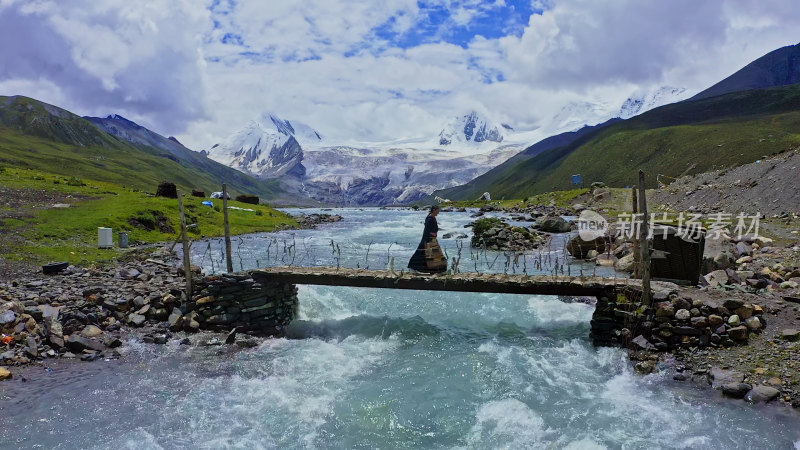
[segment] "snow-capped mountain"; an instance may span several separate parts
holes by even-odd
[[[476,111],[472,111],[467,114],[455,118],[446,125],[439,134],[439,145],[446,146],[454,144],[462,144],[471,142],[475,144],[486,143],[498,143],[502,142],[504,137],[502,131],[505,127],[501,125],[491,123],[488,119],[479,115]]]
[[[587,125],[594,125],[605,121],[613,117],[615,111],[608,103],[599,101],[582,101],[568,103],[543,127],[543,131],[548,135],[553,135],[565,132],[575,131]]]
[[[302,176],[303,170],[301,163],[303,156],[303,148],[318,145],[323,141],[321,135],[310,127],[300,122],[284,120],[271,113],[265,113],[252,120],[244,127],[231,135],[223,142],[211,148],[208,153],[209,157],[221,163],[262,178],[277,178],[293,171],[294,175]]]
[[[668,86],[664,86],[653,90],[644,90],[635,92],[623,102],[622,106],[618,107],[613,103],[597,99],[567,103],[549,122],[543,125],[541,130],[545,135],[544,137],[571,131],[575,131],[587,125],[592,126],[616,117],[626,119],[641,114],[654,108],[686,99],[689,95],[686,89]]]
[[[325,141],[319,132],[299,121],[282,119],[275,114],[267,113],[260,115],[208,151],[208,157],[229,166],[263,179],[280,179],[288,190],[326,203],[340,205],[382,205],[411,202],[423,198],[436,190],[467,183],[535,143],[547,137],[601,123],[618,116],[628,117],[685,97],[685,89],[664,87],[654,91],[639,93],[626,100],[621,108],[610,103],[597,100],[568,103],[551,120],[532,130],[519,132],[474,111],[455,117],[444,125],[439,134],[428,139],[352,144]]]
[[[275,114],[263,114],[250,122],[208,151],[207,157],[262,179],[277,178],[282,180],[289,190],[297,191],[322,202],[334,204],[382,205],[415,201],[438,189],[466,183],[516,154],[531,142],[527,139],[506,141],[503,131],[510,134],[514,130],[508,126],[498,125],[473,111],[449,121],[436,139],[382,143],[368,143],[344,145],[325,141],[319,133],[309,126],[297,121],[283,119]]]
[[[689,95],[685,88],[680,88],[668,86],[664,86],[655,90],[639,92],[635,93],[624,102],[618,113],[618,117],[625,119],[638,115],[654,108],[686,99]]]

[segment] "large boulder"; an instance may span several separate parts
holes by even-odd
[[[745,377],[743,373],[731,370],[723,369],[719,367],[713,367],[710,372],[710,379],[713,389],[720,389],[723,385],[735,383],[742,383]]]
[[[726,396],[734,398],[740,399],[744,398],[747,393],[751,391],[752,387],[748,384],[740,382],[730,382],[732,383],[727,383],[721,386],[722,393]]]
[[[755,403],[768,402],[773,400],[779,396],[780,391],[772,387],[760,385],[755,385],[745,396],[745,400]]]
[[[575,235],[567,244],[567,250],[575,259],[586,259],[589,251],[593,250],[600,254],[606,251],[606,241],[604,237],[599,237],[587,242],[581,238],[580,235]]]
[[[725,270],[719,269],[711,272],[704,276],[706,283],[713,288],[715,288],[721,285],[722,286],[727,285],[729,281],[729,276]]]
[[[533,228],[546,232],[553,233],[562,233],[570,231],[571,227],[570,223],[568,222],[560,216],[556,215],[545,215],[537,219]]]
[[[627,272],[632,272],[634,268],[635,259],[633,254],[629,254],[620,258],[617,262],[616,266],[617,270]]]
[[[104,343],[93,339],[87,338],[77,334],[72,334],[74,335],[70,335],[68,340],[66,343],[66,347],[70,350],[74,352],[80,352],[84,350],[88,350],[101,351],[105,349]]]

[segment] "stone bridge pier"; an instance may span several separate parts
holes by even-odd
[[[217,331],[228,331],[235,327],[240,331],[263,336],[282,336],[287,325],[296,317],[298,304],[297,289],[296,285],[277,281],[270,281],[263,275],[245,272],[240,274],[229,274],[207,277],[196,283],[196,292],[191,301],[185,306],[187,318],[196,322],[198,328]]]

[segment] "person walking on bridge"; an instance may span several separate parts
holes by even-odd
[[[437,239],[438,227],[438,223],[436,218],[441,208],[437,205],[432,205],[425,221],[424,230],[420,244],[408,263],[408,268],[421,272],[436,273],[440,273],[446,271],[447,267],[447,263]]]

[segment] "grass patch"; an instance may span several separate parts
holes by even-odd
[[[84,186],[72,186],[64,182],[64,177],[32,170],[7,168],[0,176],[0,184],[13,188],[58,191],[81,200],[72,201],[70,208],[56,208],[31,211],[31,218],[4,220],[5,230],[14,229],[23,238],[5,257],[10,260],[31,259],[37,263],[59,260],[84,263],[92,263],[115,259],[126,251],[118,249],[97,249],[97,227],[109,227],[113,229],[115,242],[119,231],[127,231],[131,245],[152,243],[175,240],[180,226],[178,200],[152,196],[135,190],[110,183],[87,180]],[[297,224],[290,216],[265,205],[254,205],[229,200],[229,205],[256,211],[229,210],[230,228],[233,235],[276,230]],[[189,229],[191,239],[224,235],[221,200],[212,200],[214,207],[202,205],[203,198],[184,196],[184,203],[188,223],[196,223],[197,227]]]
[[[539,194],[524,199],[524,204],[531,206],[536,206],[541,205],[545,206],[570,207],[574,204],[576,199],[581,196],[588,193],[589,189],[581,188],[583,189],[576,189],[560,191],[556,191]]]

